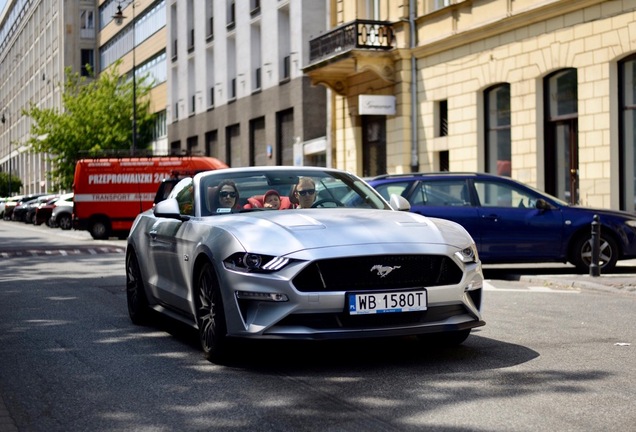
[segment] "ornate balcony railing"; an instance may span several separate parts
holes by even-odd
[[[325,34],[313,39],[309,41],[310,49],[309,61],[312,63],[334,55],[354,49],[388,50],[393,48],[393,30],[391,22],[366,20],[356,20],[340,26]]]

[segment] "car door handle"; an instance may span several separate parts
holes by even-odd
[[[489,214],[491,215],[482,215],[482,218],[485,219],[492,220],[493,222],[497,222],[498,220],[498,215],[494,214]]]
[[[154,230],[149,232],[149,236],[150,236],[152,240],[156,240],[157,236],[157,231]]]

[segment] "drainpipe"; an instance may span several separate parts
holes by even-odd
[[[411,51],[411,119],[412,123],[411,128],[411,172],[419,172],[419,151],[417,127],[418,112],[417,103],[417,62],[413,53]],[[416,8],[416,0],[409,0],[409,15],[410,37],[410,47],[412,51],[416,46],[416,30],[415,26]]]

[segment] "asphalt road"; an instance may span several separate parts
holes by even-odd
[[[131,325],[126,311],[123,240],[94,242],[87,233],[53,230],[0,220],[0,395],[13,425],[20,431],[402,431],[566,431],[633,430],[636,423],[636,356],[635,295],[582,289],[536,288],[532,283],[490,278],[484,296],[485,327],[477,329],[460,348],[432,351],[412,338],[332,343],[252,343],[240,345],[241,360],[230,368],[205,362],[198,348],[195,332],[159,318],[148,328]]]

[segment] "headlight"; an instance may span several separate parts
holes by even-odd
[[[477,249],[475,244],[471,244],[471,245],[465,248],[460,251],[455,252],[455,255],[464,263],[471,263],[478,262],[479,260]]]
[[[273,272],[282,269],[290,260],[284,257],[277,257],[252,253],[236,253],[225,260],[224,264],[226,268],[238,271],[251,272]]]

